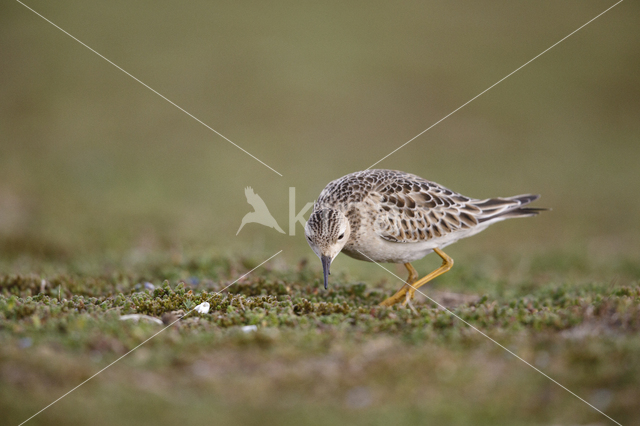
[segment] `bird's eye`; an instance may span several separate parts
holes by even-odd
[[[344,237],[344,233],[343,233],[339,235],[338,240],[342,240]]]

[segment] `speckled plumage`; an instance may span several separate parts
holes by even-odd
[[[319,257],[323,255],[333,260],[340,251],[352,257],[362,260],[380,262],[407,263],[422,258],[436,248],[440,249],[461,239],[482,231],[491,224],[508,218],[532,216],[544,209],[522,207],[538,198],[538,195],[522,195],[511,197],[479,200],[464,196],[438,184],[409,173],[391,170],[367,170],[347,175],[329,183],[320,194],[305,229],[309,243]],[[344,233],[343,242],[338,237]]]

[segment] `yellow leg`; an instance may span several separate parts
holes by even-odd
[[[392,296],[381,302],[380,306],[391,306],[399,302],[404,298],[403,306],[412,299],[416,289],[417,289],[433,279],[443,274],[451,269],[454,263],[453,259],[436,247],[434,251],[442,258],[443,262],[441,266],[426,276],[417,281],[414,280],[417,278],[417,273],[413,267],[408,263],[404,264],[408,270],[410,275],[404,286]]]
[[[392,296],[388,298],[379,305],[384,306],[390,306],[396,303],[407,291],[410,287],[408,286],[412,284],[418,279],[418,274],[414,267],[409,263],[405,263],[404,265],[408,271],[409,275],[405,283],[398,292]]]

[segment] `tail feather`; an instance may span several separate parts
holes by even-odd
[[[489,221],[493,222],[510,218],[536,216],[540,211],[550,210],[546,208],[522,207],[538,199],[540,196],[536,194],[525,194],[506,198],[498,198],[483,200],[473,204],[483,211],[477,216],[479,223],[484,223]]]
[[[540,194],[523,194],[525,195],[521,195],[510,197],[509,196],[510,199],[520,201],[521,205],[525,205],[535,201],[540,198]]]

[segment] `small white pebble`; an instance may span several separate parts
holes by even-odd
[[[242,326],[241,329],[244,333],[248,333],[257,331],[257,326],[255,325],[249,325],[245,326]]]
[[[203,302],[195,307],[194,309],[198,312],[202,314],[204,314],[208,313],[210,308],[210,304],[207,302]]]
[[[131,320],[138,321],[142,319],[154,322],[159,324],[163,324],[163,322],[159,319],[151,316],[139,314],[127,314],[129,315],[124,315],[120,316],[120,320]]]

